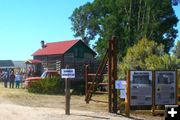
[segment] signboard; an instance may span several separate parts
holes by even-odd
[[[176,72],[174,71],[156,71],[155,74],[155,105],[169,105],[176,104]]]
[[[124,80],[116,80],[115,83],[115,88],[118,89],[126,89],[126,81]]]
[[[146,105],[152,105],[152,71],[130,71],[130,104],[131,106]]]
[[[126,89],[122,89],[121,91],[120,89],[120,98],[121,98],[125,99],[126,97]]]
[[[75,78],[75,69],[61,69],[61,78]]]
[[[125,99],[126,95],[126,81],[124,80],[116,80],[115,83],[115,88],[120,90],[120,96],[118,97]]]

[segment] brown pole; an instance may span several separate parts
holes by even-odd
[[[111,66],[112,60],[111,56],[112,56],[111,52],[112,52],[111,44],[111,40],[109,40],[109,44],[108,55],[108,80],[109,78],[108,84],[109,88],[108,86],[108,93],[109,91],[108,98],[108,108],[109,112],[112,112],[112,80],[111,71],[112,73]]]
[[[115,82],[117,79],[117,41],[115,36],[113,36],[112,39],[112,53],[113,53],[112,57],[113,61],[112,60],[112,65],[113,69],[112,67],[113,73],[113,77],[111,78],[113,78],[112,82],[113,92],[113,113],[117,113],[117,91],[115,87]]]
[[[70,83],[68,79],[66,77],[65,81],[65,85],[66,95],[65,94],[66,98],[66,115],[70,115]]]
[[[131,116],[130,115],[130,69],[127,73],[127,77],[126,82],[127,82],[126,89],[126,93],[125,106],[125,112],[127,117]]]
[[[153,72],[152,76],[153,74],[152,83],[152,113],[153,117],[155,114],[155,89],[156,91],[155,83],[155,79],[156,81],[155,76],[156,78],[155,73],[157,72],[153,71],[152,74]]]
[[[85,65],[85,96],[87,96],[88,88],[88,65]],[[86,104],[88,104],[89,103],[85,98]]]
[[[70,115],[70,79],[65,78],[65,102],[66,102],[65,106],[66,104],[65,109],[65,113],[66,115]],[[68,68],[67,64],[66,67],[67,68]]]

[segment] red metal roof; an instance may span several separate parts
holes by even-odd
[[[80,40],[72,40],[68,41],[54,42],[45,44],[46,47],[44,48],[42,48],[38,50],[34,53],[33,52],[32,56],[47,55],[63,54],[68,50],[75,44]]]

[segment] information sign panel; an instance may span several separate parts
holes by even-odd
[[[115,83],[115,88],[120,90],[120,96],[118,97],[125,99],[126,95],[126,81],[124,80],[116,80]]]
[[[176,104],[176,71],[156,71],[155,74],[155,105],[171,105]]]
[[[146,105],[152,105],[152,71],[130,71],[130,104],[131,106]]]
[[[126,89],[126,81],[124,80],[116,80],[115,83],[115,88],[118,89]]]

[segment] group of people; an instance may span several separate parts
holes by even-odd
[[[22,83],[23,77],[23,76],[21,72],[16,72],[16,75],[13,70],[10,72],[10,74],[7,73],[9,72],[3,71],[5,72],[2,72],[0,76],[4,83],[4,87],[7,88],[8,86],[8,81],[9,83],[9,88],[14,88],[15,85],[15,88],[19,88],[20,86],[21,81]]]

